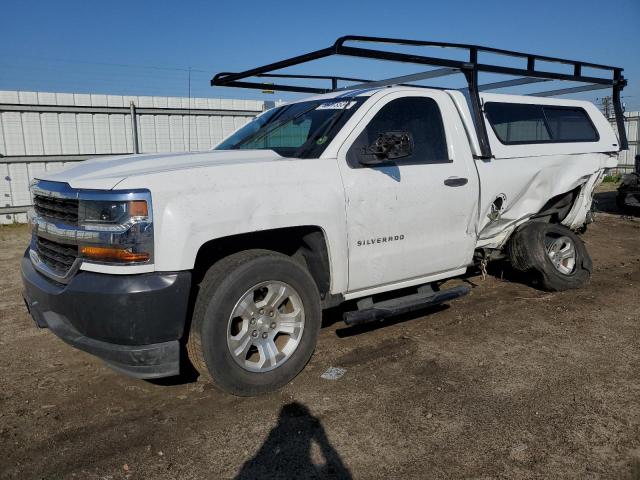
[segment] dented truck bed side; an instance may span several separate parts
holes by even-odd
[[[449,91],[464,123],[471,148],[477,153],[475,162],[480,181],[480,203],[478,223],[478,248],[501,248],[515,228],[537,214],[549,200],[560,195],[575,191],[576,197],[571,208],[562,221],[564,225],[572,229],[579,229],[586,221],[591,207],[593,191],[601,181],[605,170],[617,166],[617,140],[609,123],[595,106],[589,102],[551,99],[511,95],[481,94],[484,103],[494,102],[583,108],[600,136],[597,142],[587,142],[505,145],[498,138],[486,117],[485,121],[493,154],[491,159],[478,159],[479,148],[467,102],[462,93],[455,91]]]

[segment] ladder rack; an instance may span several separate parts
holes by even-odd
[[[607,88],[612,88],[612,98],[619,138],[620,151],[628,149],[620,93],[627,83],[622,68],[566,59],[467,44],[349,35],[339,38],[329,47],[237,73],[221,72],[215,75],[211,81],[211,85],[277,91],[282,91],[318,94],[357,88],[372,88],[393,85],[406,85],[416,81],[461,73],[465,76],[470,103],[482,158],[491,158],[491,151],[484,120],[479,92],[500,88],[556,80],[583,83],[581,86],[539,92],[531,95],[547,97]],[[374,80],[328,75],[309,75],[278,73],[273,72],[285,68],[328,57],[338,55],[412,64],[437,68],[418,73],[381,80]],[[459,60],[353,46],[351,44],[381,44],[417,47],[436,47],[466,51],[467,60]],[[330,86],[320,87],[270,83],[245,80],[253,77],[262,78],[297,79],[319,81],[330,81]],[[479,55],[484,53],[503,56],[527,62],[525,68],[518,68],[479,61]],[[517,78],[483,85],[478,82],[478,72],[509,75]],[[569,66],[572,73],[560,73],[541,70],[536,67],[539,62],[549,62]],[[600,76],[584,75],[584,69],[600,70],[604,73]],[[339,87],[339,82],[357,82],[353,85]]]

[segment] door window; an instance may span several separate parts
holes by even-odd
[[[437,163],[450,162],[448,154],[443,122],[441,113],[435,100],[425,97],[404,97],[392,101],[382,107],[351,146],[347,154],[347,161],[352,168],[359,168],[363,166],[360,162],[360,158],[367,154],[367,148],[374,144],[380,134],[390,132],[407,132],[411,135],[413,142],[413,150],[410,156],[397,159],[395,163],[401,164],[412,163]]]

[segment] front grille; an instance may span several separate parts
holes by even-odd
[[[39,257],[45,264],[59,275],[64,276],[69,270],[78,256],[78,247],[75,245],[71,245],[60,243],[45,239],[41,237],[36,237],[36,249]]]
[[[50,219],[58,220],[70,225],[77,225],[78,221],[78,211],[79,201],[76,199],[68,199],[51,197],[39,195],[34,195],[34,208],[38,216],[44,217]]]

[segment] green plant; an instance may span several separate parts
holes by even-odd
[[[605,176],[604,175],[603,182],[608,183],[618,183],[621,179],[622,175],[620,174],[609,174]]]

